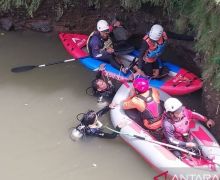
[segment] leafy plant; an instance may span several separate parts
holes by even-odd
[[[33,13],[38,9],[42,1],[43,0],[33,0],[29,3],[31,4],[26,5],[27,11],[30,16],[33,17]]]
[[[14,9],[19,8],[24,8],[31,17],[33,17],[33,13],[38,9],[42,1],[43,0],[2,0],[0,3],[0,11],[5,12],[7,12]]]

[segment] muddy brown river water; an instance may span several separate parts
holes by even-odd
[[[152,179],[157,173],[135,152],[119,138],[112,140],[106,140],[95,138],[87,138],[82,141],[74,142],[69,138],[68,130],[77,122],[73,121],[78,113],[83,112],[88,109],[92,109],[99,110],[95,98],[85,94],[85,90],[94,76],[94,73],[87,70],[77,62],[67,63],[29,71],[15,74],[9,71],[13,67],[24,65],[37,65],[71,58],[64,49],[61,43],[56,35],[48,34],[42,34],[31,32],[3,32],[0,36],[0,122],[0,140],[1,144],[0,163],[0,179],[5,180],[84,180],[89,179],[94,180],[101,179],[110,180],[114,179],[139,180],[145,180]],[[110,117],[106,116],[102,119],[108,123]]]

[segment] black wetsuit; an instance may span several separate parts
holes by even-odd
[[[115,87],[112,83],[108,83],[106,77],[105,79],[102,75],[102,73],[103,72],[99,71],[96,76],[96,79],[101,79],[106,82],[108,87],[107,88],[106,90],[102,91],[96,91],[95,94],[100,99],[104,98],[108,100],[111,100],[115,94]]]
[[[110,139],[117,138],[115,137],[119,134],[115,132],[111,133],[107,133],[102,130],[104,129],[98,128],[92,128],[86,127],[85,132],[85,134],[89,136],[93,136],[107,139]],[[110,110],[109,106],[108,106],[104,107],[104,108],[100,110],[96,113],[98,117],[100,117],[105,114]],[[121,131],[119,130],[122,129],[117,126],[115,130],[117,131]]]
[[[98,137],[108,139],[112,139],[117,138],[115,137],[119,134],[115,132],[111,133],[107,133],[102,130],[103,129],[97,128],[86,128],[86,135]],[[118,131],[120,131],[120,128],[117,126],[115,130]]]

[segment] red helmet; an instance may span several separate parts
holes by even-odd
[[[141,93],[143,93],[149,90],[149,81],[143,78],[138,78],[133,81],[133,85],[134,89]]]

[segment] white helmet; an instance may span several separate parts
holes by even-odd
[[[174,112],[180,108],[180,106],[181,108],[183,104],[176,98],[169,98],[165,101],[164,105],[166,112]]]
[[[107,21],[103,20],[99,20],[97,23],[97,29],[98,31],[102,31],[109,30],[109,25]]]
[[[163,31],[163,27],[161,26],[162,25],[156,24],[152,26],[150,31],[149,34],[149,38],[155,41],[159,40],[159,39],[162,35]]]

